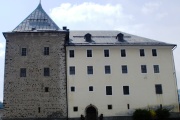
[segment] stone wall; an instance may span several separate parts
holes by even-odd
[[[9,119],[10,118],[67,118],[67,110],[66,87],[66,79],[65,46],[64,48],[65,37],[67,33],[63,32],[35,32],[33,33],[4,33],[6,40],[6,45],[5,68],[4,93],[4,108],[5,110],[4,117]],[[20,68],[26,68],[26,77],[20,77]],[[44,76],[44,68],[50,68],[50,76]],[[27,48],[27,56],[21,56],[21,52],[22,48]],[[44,47],[49,47],[49,55],[44,55]],[[48,91],[45,92],[45,87],[48,87]]]

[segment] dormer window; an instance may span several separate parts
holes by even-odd
[[[123,42],[124,40],[124,34],[120,33],[116,36],[116,39],[118,39],[118,41]]]
[[[89,33],[87,33],[84,37],[84,40],[85,38],[86,42],[90,42],[91,40],[91,36],[93,36]]]

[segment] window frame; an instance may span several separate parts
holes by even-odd
[[[113,92],[112,90],[112,86],[106,86],[106,95],[111,96]],[[108,89],[109,89],[109,90],[108,91]],[[109,94],[109,92],[110,92],[110,93]]]
[[[141,65],[141,73],[147,73],[147,66],[145,65]]]
[[[105,74],[111,74],[111,69],[110,65],[105,65],[104,70],[105,68]]]
[[[69,66],[69,75],[75,75],[75,66]]]
[[[157,56],[157,50],[156,49],[152,49],[152,56],[155,57]]]
[[[123,86],[123,95],[130,95],[130,93],[129,86]]]
[[[140,57],[144,57],[145,55],[145,50],[143,49],[139,49]]]
[[[126,57],[126,50],[125,49],[121,49],[121,57]]]
[[[158,94],[163,94],[162,84],[155,84],[155,93]]]
[[[104,49],[104,57],[109,57],[109,49]]]
[[[160,65],[153,65],[154,71],[154,73],[160,73],[159,66]]]
[[[123,65],[121,66],[122,74],[127,74],[128,72],[128,70],[127,65]]]
[[[87,55],[87,57],[92,57],[92,50],[90,49],[88,49],[86,53]]]
[[[74,50],[69,50],[69,56],[70,58],[74,58],[75,57]]]

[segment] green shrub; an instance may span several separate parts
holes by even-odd
[[[162,109],[160,108],[155,111],[156,112],[156,116],[158,120],[167,120],[169,118],[170,114],[169,110],[165,109]]]
[[[144,109],[136,109],[134,113],[133,114],[133,119],[136,120],[151,120],[151,114],[148,110]]]

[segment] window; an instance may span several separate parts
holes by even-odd
[[[26,56],[27,51],[26,48],[22,48],[21,51],[21,56]]]
[[[128,65],[122,65],[122,73],[128,73],[127,66]]]
[[[125,49],[122,49],[121,52],[121,57],[126,57],[126,53]]]
[[[38,113],[42,112],[41,111],[40,107],[38,107]]]
[[[154,68],[154,73],[159,73],[159,65],[155,65],[153,66]]]
[[[73,111],[76,112],[78,111],[78,107],[73,107]]]
[[[123,86],[123,91],[124,95],[129,95],[129,86]]]
[[[147,73],[147,70],[146,65],[141,65],[141,73]]]
[[[87,74],[93,74],[93,66],[87,66]]]
[[[112,95],[112,86],[106,86],[106,95]]]
[[[71,92],[75,92],[75,87],[73,85],[71,88]]]
[[[105,66],[105,74],[110,74],[111,72],[110,66]]]
[[[44,76],[50,76],[50,69],[48,68],[44,68]]]
[[[93,86],[89,86],[89,91],[93,91]]]
[[[26,68],[20,68],[20,77],[26,77]]]
[[[104,57],[109,57],[109,50],[104,50]]]
[[[128,103],[127,105],[127,109],[130,109],[130,105]]]
[[[45,87],[45,92],[49,92],[49,88],[47,87]]]
[[[87,50],[87,57],[92,57],[92,50]]]
[[[49,47],[44,47],[44,55],[49,55]]]
[[[155,86],[156,94],[162,94],[163,93],[162,90],[162,85],[160,84],[156,84]]]
[[[109,111],[110,110],[112,109],[112,105],[109,105],[107,106]]]
[[[70,66],[69,71],[70,69],[69,73],[70,71],[70,75],[75,75],[75,66]]]
[[[157,56],[157,52],[156,49],[152,49],[152,56]]]
[[[69,50],[69,57],[72,58],[74,57],[74,50]]]
[[[144,49],[140,49],[140,56],[145,56]]]

